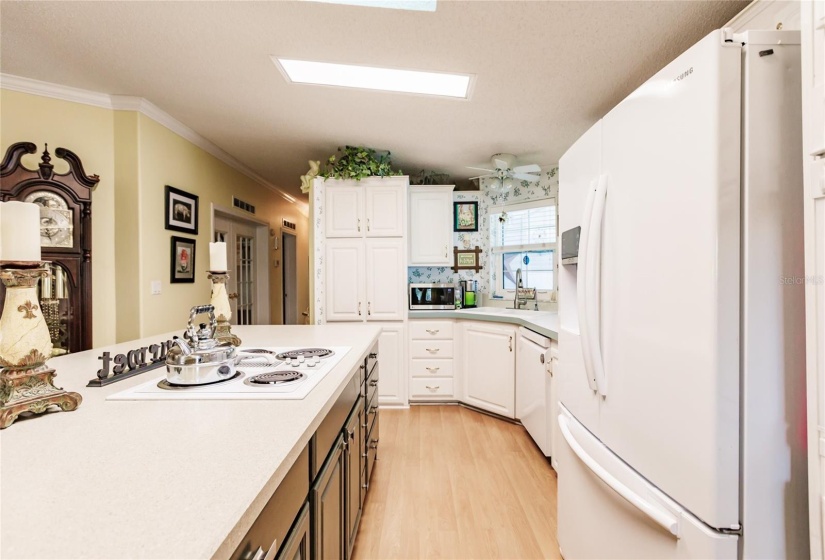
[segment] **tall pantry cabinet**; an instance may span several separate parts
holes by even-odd
[[[313,246],[315,251],[313,281],[313,317],[315,323],[352,322],[374,322],[383,328],[379,341],[379,353],[382,369],[378,389],[379,403],[383,405],[407,405],[405,348],[407,309],[407,202],[409,181],[407,176],[392,177],[374,177],[353,181],[314,179],[312,201]]]

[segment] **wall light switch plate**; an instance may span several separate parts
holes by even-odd
[[[151,280],[151,295],[160,295],[162,290],[161,289],[162,286],[161,281],[157,280],[153,280],[152,282]]]

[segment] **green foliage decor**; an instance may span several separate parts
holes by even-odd
[[[332,178],[346,180],[355,180],[359,181],[363,178],[374,176],[388,176],[403,175],[402,171],[392,169],[389,151],[377,151],[371,148],[349,146],[345,146],[344,149],[338,148],[339,155],[333,155],[328,159],[325,170],[321,175],[325,179]]]

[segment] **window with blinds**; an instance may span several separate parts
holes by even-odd
[[[493,282],[496,292],[513,291],[516,286],[516,270],[522,269],[522,287],[535,288],[540,291],[548,292],[555,289],[555,255],[557,231],[555,198],[492,209],[490,213],[490,228],[493,269]]]

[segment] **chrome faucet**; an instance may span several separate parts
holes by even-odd
[[[516,276],[515,280],[516,288],[515,287],[514,309],[520,309],[527,304],[527,301],[521,299],[519,294],[519,290],[522,286],[522,271],[520,267],[516,271]]]

